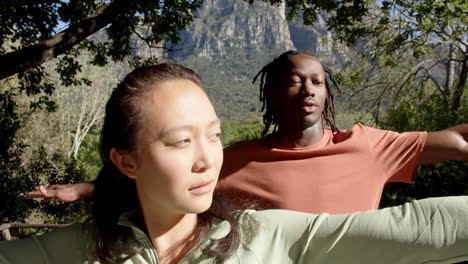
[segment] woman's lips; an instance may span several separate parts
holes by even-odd
[[[200,185],[189,189],[189,191],[193,194],[198,195],[202,195],[208,193],[212,190],[214,186],[213,186],[215,181],[213,180],[211,180],[211,181],[203,183]]]

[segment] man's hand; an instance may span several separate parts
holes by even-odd
[[[24,195],[25,199],[39,198],[43,198],[43,203],[54,199],[64,202],[72,202],[80,199],[86,197],[91,197],[92,193],[94,189],[94,183],[85,182],[87,183],[69,184],[50,185],[49,187],[40,186],[37,190],[29,192]]]

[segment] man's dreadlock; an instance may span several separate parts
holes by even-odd
[[[282,54],[271,62],[263,67],[254,78],[253,83],[254,83],[260,75],[260,95],[259,99],[262,103],[262,111],[265,110],[263,117],[263,122],[265,126],[262,133],[262,136],[266,135],[273,124],[274,132],[277,128],[278,114],[272,105],[271,99],[268,91],[278,84],[278,77],[288,63],[290,57],[297,55],[308,55],[316,58],[315,55],[308,51],[304,50],[291,50]],[[333,94],[331,92],[331,86],[335,87],[342,96],[344,92],[338,84],[331,70],[322,65],[325,72],[325,84],[327,91],[327,95],[324,109],[322,115],[328,125],[331,129],[333,133],[339,131],[335,124],[335,107]]]

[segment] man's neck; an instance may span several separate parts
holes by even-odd
[[[289,148],[300,148],[307,147],[314,144],[318,142],[323,138],[324,134],[323,129],[321,124],[316,124],[312,126],[305,129],[299,129],[295,130],[289,129],[282,129],[279,125],[278,130],[275,134],[275,137],[279,145]]]

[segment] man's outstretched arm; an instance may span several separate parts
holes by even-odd
[[[456,126],[447,129],[435,132],[428,132],[426,141],[419,162],[421,164],[426,164],[449,160],[468,160],[468,124],[464,124]]]
[[[55,199],[65,202],[71,202],[87,197],[91,197],[94,190],[94,182],[82,182],[84,183],[70,184],[66,184],[52,185],[45,187],[40,185],[37,190],[26,193],[24,196],[26,199],[39,198],[43,198],[45,202],[50,200]]]

